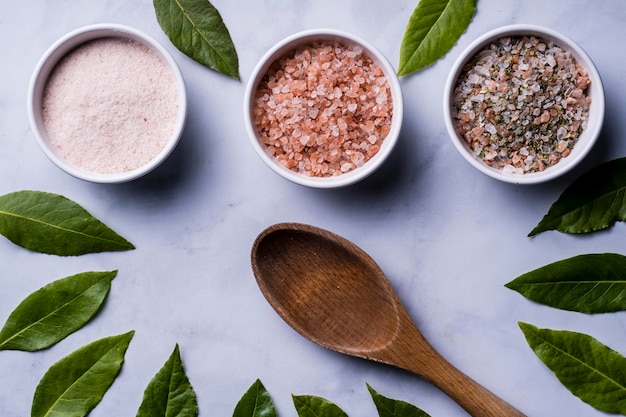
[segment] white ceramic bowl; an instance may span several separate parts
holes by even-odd
[[[444,92],[443,109],[446,127],[454,145],[466,161],[484,174],[501,181],[518,184],[532,184],[544,182],[560,176],[571,170],[590,152],[600,133],[604,117],[605,105],[604,91],[601,78],[592,60],[578,44],[564,35],[548,28],[525,24],[518,24],[497,28],[483,35],[470,44],[456,60],[447,79]],[[453,124],[452,107],[453,94],[458,78],[463,71],[463,67],[480,51],[498,39],[505,37],[524,35],[533,36],[553,41],[562,48],[570,52],[574,57],[586,70],[591,81],[586,94],[591,97],[587,126],[583,131],[569,155],[543,171],[523,174],[506,173],[501,170],[488,166],[473,154],[462,137],[458,135]]]
[[[300,32],[289,36],[272,47],[261,59],[255,68],[246,87],[244,102],[244,116],[246,128],[253,146],[262,160],[274,171],[290,181],[302,185],[317,188],[334,188],[350,185],[362,180],[378,169],[389,156],[397,142],[401,128],[403,113],[403,105],[402,94],[398,78],[394,69],[382,53],[369,43],[351,34],[336,30],[328,29],[319,29]],[[345,173],[327,177],[317,177],[299,173],[286,168],[267,153],[266,147],[260,140],[252,115],[257,87],[268,69],[273,63],[291,50],[314,41],[337,41],[346,45],[359,45],[367,56],[382,69],[389,84],[393,106],[393,113],[391,121],[391,129],[383,141],[379,151],[368,161],[362,166]]]
[[[100,183],[116,183],[129,181],[141,177],[154,169],[164,161],[171,153],[178,143],[183,131],[186,119],[187,108],[186,91],[183,78],[178,66],[167,50],[159,43],[147,35],[131,27],[115,24],[96,24],[77,29],[67,34],[54,43],[44,54],[38,63],[33,74],[30,82],[27,100],[27,108],[31,128],[42,150],[51,161],[64,171],[80,179]],[[68,162],[52,143],[46,131],[42,111],[43,94],[48,78],[59,61],[69,52],[84,43],[94,39],[113,37],[129,39],[145,45],[155,51],[172,73],[174,78],[178,95],[178,111],[173,134],[167,143],[155,157],[144,165],[132,170],[118,173],[104,173],[92,172]]]

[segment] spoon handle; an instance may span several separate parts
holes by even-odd
[[[432,383],[443,391],[473,417],[525,417],[525,415],[508,403],[466,375],[450,364],[446,362],[441,368],[439,375],[432,378]]]
[[[394,350],[393,354],[383,358],[388,363],[393,364],[416,374],[433,384],[452,399],[473,417],[526,417],[523,413],[463,373],[445,359],[441,354],[436,351],[411,322],[406,312],[402,318],[403,326],[403,342],[398,344]]]
[[[445,393],[473,417],[527,417],[523,413],[466,375],[451,364],[433,349],[429,352],[422,351],[416,356],[412,356],[418,360],[409,360],[404,368],[423,377]],[[424,361],[429,362],[425,370]]]

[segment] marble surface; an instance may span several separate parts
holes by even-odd
[[[55,279],[88,270],[120,270],[104,308],[92,322],[54,347],[37,353],[0,352],[0,408],[3,417],[29,416],[33,393],[40,378],[53,363],[84,344],[106,336],[136,330],[122,372],[91,416],[135,416],[145,387],[178,343],[200,405],[200,416],[231,416],[237,402],[257,377],[265,384],[282,416],[296,415],[290,394],[310,394],[328,398],[354,417],[378,415],[365,386],[367,382],[383,395],[410,402],[434,416],[466,416],[450,399],[421,379],[403,371],[327,351],[299,336],[278,317],[258,291],[250,266],[250,248],[259,231],[276,222],[293,221],[309,223],[341,234],[366,250],[385,271],[423,333],[449,361],[531,417],[603,416],[568,392],[528,347],[516,322],[523,321],[544,327],[585,332],[625,354],[626,322],[623,313],[592,316],[560,311],[534,304],[503,286],[514,277],[551,262],[582,253],[624,251],[625,225],[589,236],[570,236],[550,231],[531,239],[525,237],[568,183],[594,165],[626,154],[625,80],[626,53],[620,42],[626,37],[626,3],[621,0],[606,0],[592,4],[584,0],[524,1],[479,0],[477,15],[456,46],[435,65],[401,80],[405,101],[405,121],[399,144],[389,161],[376,174],[363,182],[342,190],[316,190],[295,185],[274,174],[253,152],[241,120],[244,87],[259,57],[278,40],[303,29],[325,27],[347,30],[372,42],[396,65],[403,31],[416,4],[415,0],[213,1],[230,29],[240,60],[241,83],[205,69],[177,51],[160,30],[150,0],[57,1],[27,0],[18,2],[0,2],[0,48],[3,63],[0,93],[0,195],[26,188],[58,193],[77,201],[136,245],[136,251],[65,258],[30,253],[0,237],[0,322],[25,296]],[[575,40],[593,57],[605,84],[607,109],[604,130],[596,147],[580,167],[566,176],[543,185],[519,186],[496,182],[470,167],[457,153],[446,134],[441,112],[443,84],[454,60],[471,41],[491,28],[514,23],[533,23],[557,29]],[[152,35],[170,50],[181,67],[188,88],[189,118],[180,146],[162,167],[141,180],[119,185],[101,185],[79,181],[56,168],[38,148],[27,121],[26,96],[30,76],[40,56],[58,38],[77,27],[102,21],[131,25]]]

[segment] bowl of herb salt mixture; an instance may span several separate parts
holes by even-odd
[[[78,29],[61,38],[48,49],[38,63],[31,80],[28,96],[28,111],[31,128],[41,148],[49,159],[66,172],[80,179],[101,183],[125,182],[141,177],[156,168],[169,156],[179,141],[186,119],[186,92],[183,79],[177,64],[167,50],[152,38],[133,28],[115,24],[97,24]]]
[[[247,131],[253,146],[262,160],[275,172],[294,183],[315,188],[332,188],[346,186],[362,180],[378,169],[391,153],[399,136],[403,114],[402,94],[396,72],[380,51],[365,41],[342,31],[327,29],[319,29],[296,33],[279,42],[264,55],[254,70],[246,89],[244,103],[244,114]]]
[[[551,180],[571,170],[588,154],[599,136],[603,122],[605,101],[602,82],[595,65],[582,48],[569,38],[551,29],[530,25],[511,25],[492,30],[471,43],[457,60],[447,80],[444,95],[444,116],[448,132],[456,148],[471,165],[488,176],[508,183],[531,184]]]

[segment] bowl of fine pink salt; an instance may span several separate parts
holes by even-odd
[[[28,113],[32,131],[45,155],[64,171],[80,179],[100,183],[126,182],[143,176],[157,167],[169,156],[178,143],[184,128],[186,116],[186,90],[180,70],[169,52],[159,43],[147,35],[131,27],[115,24],[97,24],[78,29],[62,37],[48,49],[38,63],[31,79],[28,95]]]
[[[378,169],[388,157],[397,142],[402,124],[403,106],[401,89],[394,69],[380,51],[366,41],[345,32],[328,29],[319,29],[296,33],[279,42],[265,54],[255,68],[246,87],[244,109],[246,127],[253,146],[262,160],[274,171],[294,183],[315,188],[329,188],[346,186],[362,180]]]
[[[604,118],[605,100],[601,78],[591,58],[577,43],[557,31],[534,25],[519,24],[497,28],[483,35],[470,44],[455,62],[446,82],[443,109],[447,129],[454,145],[466,161],[481,172],[500,181],[518,184],[536,184],[557,178],[577,166],[591,150],[599,136]]]

